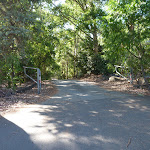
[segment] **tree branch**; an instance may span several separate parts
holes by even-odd
[[[0,6],[0,12],[4,15],[6,15],[6,13]]]
[[[71,16],[68,17],[65,15],[63,13],[59,8],[58,10],[64,18],[65,18],[69,21],[74,25],[77,27],[78,27],[79,30],[85,34],[90,38],[93,39],[92,37],[83,30],[78,26],[69,18]],[[56,7],[57,7],[53,2],[52,4]]]
[[[72,0],[74,1],[78,4],[83,11],[85,11],[85,9],[82,3],[77,0]]]
[[[139,59],[141,58],[137,56],[133,53],[127,48],[127,50],[130,54]]]

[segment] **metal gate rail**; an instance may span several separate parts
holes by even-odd
[[[38,94],[40,94],[41,90],[41,72],[39,68],[29,67],[23,66],[25,75],[35,82],[36,83],[37,83],[38,90]],[[36,69],[37,71],[37,81],[27,74],[26,71],[27,67],[29,69]]]

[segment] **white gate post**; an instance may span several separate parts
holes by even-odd
[[[22,66],[24,67],[24,71],[25,75],[35,82],[36,83],[37,83],[38,90],[38,94],[40,94],[41,90],[41,72],[39,68],[28,67]],[[32,69],[36,69],[37,71],[37,81],[27,74],[26,71],[27,68]]]
[[[37,68],[37,82],[38,90],[38,94],[40,94],[41,90],[41,72],[39,68]]]

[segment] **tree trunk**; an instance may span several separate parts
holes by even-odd
[[[78,45],[78,37],[76,35],[75,39],[75,43],[74,47],[75,45],[74,50],[74,75],[72,76],[77,77],[77,59]]]
[[[97,29],[96,24],[94,24],[93,31],[93,49],[95,54],[98,54],[98,44],[97,33]]]
[[[141,69],[142,75],[144,79],[146,85],[148,85],[148,82],[146,77],[144,68],[142,62],[141,64]]]
[[[68,60],[66,63],[66,79],[68,79]]]
[[[12,72],[11,73],[11,79],[12,87],[15,91],[16,85],[16,83],[14,81],[15,74],[14,69],[14,65],[12,61],[11,68]]]

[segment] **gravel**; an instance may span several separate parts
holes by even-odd
[[[10,93],[10,90],[1,90],[0,93],[1,93],[0,98],[0,115],[11,111],[15,111],[15,108],[22,107],[25,105],[32,104],[37,104],[44,101],[48,99],[57,92],[57,90],[55,86],[51,81],[45,80],[46,81],[42,81],[42,85],[41,94],[37,94],[37,87],[35,87],[22,93],[15,93],[7,94]]]
[[[127,81],[122,79],[123,80],[112,82],[111,83],[108,79],[107,81],[106,78],[104,76],[100,75],[92,75],[81,79],[81,81],[94,82],[94,84],[98,85],[103,88],[108,90],[115,91],[125,92],[125,93],[138,95],[143,96],[150,96],[150,90],[145,87],[138,88],[138,87],[135,80],[134,80],[133,84],[131,84]]]

